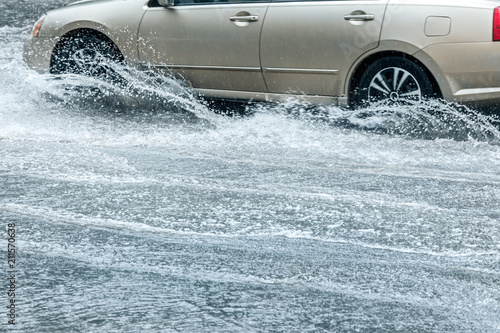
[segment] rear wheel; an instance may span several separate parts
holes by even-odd
[[[119,76],[113,68],[114,64],[122,62],[121,53],[115,45],[104,41],[98,38],[89,36],[83,37],[75,37],[62,40],[53,57],[51,67],[51,72],[55,74],[63,74],[68,73],[85,75],[113,81],[119,80]]]
[[[426,99],[438,97],[432,83],[423,68],[416,63],[405,58],[395,57],[389,57],[378,60],[368,67],[361,77],[352,97],[353,106],[358,107],[364,107],[378,105],[410,105],[417,104]]]

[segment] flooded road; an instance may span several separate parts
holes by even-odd
[[[459,107],[436,102],[421,107],[352,111],[331,107],[315,107],[296,101],[278,104],[247,105],[248,116],[229,117],[218,114],[175,80],[127,71],[132,86],[124,90],[89,78],[43,76],[27,69],[22,60],[22,45],[37,17],[45,10],[61,5],[63,1],[48,1],[40,8],[24,2],[0,3],[0,220],[3,226],[3,266],[8,281],[8,229],[15,229],[15,325],[8,325],[8,283],[3,290],[2,328],[22,332],[411,332],[499,332],[500,326],[500,123],[493,118]]]

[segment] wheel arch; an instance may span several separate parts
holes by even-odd
[[[115,52],[118,58],[120,63],[125,63],[125,58],[123,54],[117,45],[112,39],[102,32],[95,29],[89,28],[77,28],[69,31],[62,36],[56,44],[51,55],[50,64],[50,73],[57,74],[55,70],[56,66],[56,62],[64,47],[73,40],[77,38],[84,37],[93,37],[102,41],[109,45],[111,49]]]
[[[347,91],[349,104],[351,104],[353,100],[353,96],[355,93],[355,89],[358,85],[364,72],[373,64],[377,61],[384,58],[391,57],[397,57],[406,59],[411,61],[415,63],[424,70],[424,72],[430,81],[432,85],[433,90],[437,98],[442,98],[442,92],[439,84],[435,77],[426,65],[421,61],[415,57],[407,53],[399,51],[382,51],[370,55],[362,60],[353,70],[347,85]]]

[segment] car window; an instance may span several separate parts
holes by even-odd
[[[177,6],[192,5],[201,5],[208,4],[206,5],[215,4],[227,4],[250,3],[267,3],[273,1],[271,0],[175,0],[175,5]],[[157,0],[150,0],[148,4],[148,7],[161,7]]]
[[[208,4],[212,4],[231,3],[245,3],[266,2],[270,2],[270,0],[175,0],[175,4],[178,5],[191,5]]]

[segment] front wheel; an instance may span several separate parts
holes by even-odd
[[[361,77],[352,97],[353,106],[358,107],[364,107],[380,105],[410,105],[417,104],[426,99],[438,97],[432,83],[423,68],[416,63],[405,58],[395,57],[389,57],[378,60],[368,67]]]
[[[113,68],[113,64],[122,62],[121,53],[114,44],[111,44],[95,37],[86,36],[63,40],[53,57],[51,67],[51,72],[55,74],[63,74],[68,73],[85,75],[99,78],[111,81],[116,81],[119,77]]]

